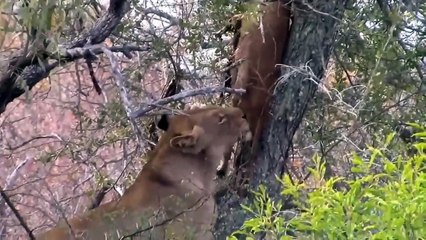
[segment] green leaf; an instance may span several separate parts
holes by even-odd
[[[385,142],[385,147],[388,147],[391,142],[396,134],[396,132],[392,132],[392,133],[387,135]]]
[[[393,163],[387,160],[384,163],[384,169],[387,174],[391,174],[395,172],[397,169],[396,165]]]

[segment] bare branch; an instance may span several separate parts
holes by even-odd
[[[141,149],[145,149],[144,138],[142,137],[142,133],[137,124],[135,118],[131,113],[132,113],[132,104],[130,99],[126,88],[124,82],[125,81],[123,76],[120,71],[117,60],[113,53],[108,49],[107,48],[103,48],[103,52],[107,55],[111,64],[112,73],[116,81],[116,84],[119,88],[121,97],[130,123],[138,139],[138,142],[141,148]]]
[[[103,53],[103,48],[105,48],[106,47],[102,44],[94,44],[96,45],[92,45],[83,47],[78,47],[71,49],[66,50],[64,54],[58,58],[53,54],[51,54],[49,58],[59,60],[62,62],[66,62],[73,61],[79,59],[80,59],[89,55],[93,57],[96,55]],[[112,52],[120,52],[124,53],[126,57],[132,56],[129,53],[132,51],[147,51],[151,48],[148,47],[134,46],[118,46],[114,47],[106,48]]]
[[[193,90],[185,91],[175,95],[155,101],[151,103],[146,103],[144,104],[131,114],[135,118],[136,118],[144,116],[145,114],[159,106],[163,106],[163,105],[190,97],[201,95],[209,95],[217,93],[227,92],[228,93],[241,94],[245,93],[245,89],[236,89],[224,87],[204,87],[206,88],[201,88]]]
[[[5,192],[1,187],[0,189],[0,194],[6,203],[12,211],[16,217],[23,228],[24,228],[28,235],[31,240],[35,239],[35,238],[32,232],[29,228],[25,221],[19,213],[18,211],[10,200],[6,193]]]
[[[170,21],[171,25],[180,25],[181,20],[172,16],[169,14],[165,12],[161,11],[157,9],[149,8],[145,9],[142,11],[146,14],[154,14],[162,18],[166,19]]]
[[[11,186],[13,186],[15,182],[18,177],[18,174],[21,168],[25,166],[28,163],[29,159],[27,158],[16,166],[16,167],[8,177],[7,176],[6,183],[4,189],[4,190],[8,190]],[[3,202],[0,198],[0,217],[6,216],[8,215],[6,209],[7,208],[3,208],[4,200]],[[6,229],[4,224],[1,224],[1,220],[0,222],[0,239],[2,235],[3,236]]]
[[[6,149],[10,151],[12,151],[17,150],[17,149],[22,147],[36,140],[45,139],[52,139],[52,138],[60,140],[58,141],[63,141],[63,139],[57,135],[55,134],[51,134],[53,135],[40,136],[34,137],[30,139],[23,142],[22,143],[15,146],[8,146]]]

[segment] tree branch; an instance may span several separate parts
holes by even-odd
[[[146,103],[144,104],[131,114],[135,118],[136,118],[144,116],[145,114],[159,106],[162,106],[166,104],[186,98],[195,96],[200,95],[210,95],[212,94],[225,92],[237,94],[241,94],[245,93],[245,89],[236,89],[224,87],[204,87],[206,88],[201,88],[193,90],[185,91],[175,95],[155,101],[151,103]]]
[[[0,194],[6,203],[12,211],[16,217],[23,228],[24,228],[28,235],[31,240],[35,240],[32,230],[31,231],[25,221],[19,213],[17,209],[15,208],[13,204],[10,200],[6,193],[4,192],[2,188],[0,188]]]
[[[112,32],[120,22],[122,18],[130,9],[130,3],[126,0],[110,0],[110,5],[108,10],[94,25],[90,30],[79,39],[71,43],[64,44],[65,56],[53,63],[47,64],[49,59],[55,59],[52,54],[43,49],[31,49],[28,53],[25,51],[19,55],[14,57],[10,60],[6,69],[1,72],[5,73],[0,77],[0,114],[4,112],[8,104],[21,95],[27,90],[31,90],[38,82],[47,77],[52,70],[61,64],[76,60],[84,56],[76,55],[71,54],[77,48],[83,48],[89,45],[98,44],[104,41]]]
[[[4,190],[7,190],[11,188],[15,183],[16,179],[17,179],[19,174],[18,174],[22,167],[23,167],[27,164],[30,159],[27,158],[16,166],[16,167],[8,177],[7,176],[5,187],[4,185]],[[2,235],[3,236],[6,229],[4,224],[2,224],[1,218],[5,218],[9,215],[8,214],[6,210],[6,207],[3,208],[4,200],[3,202],[0,198],[0,239],[2,239]]]
[[[142,136],[142,132],[138,126],[136,122],[135,117],[131,114],[132,112],[132,107],[133,105],[128,95],[128,93],[124,83],[124,78],[119,69],[117,60],[113,53],[109,50],[107,48],[103,48],[103,52],[107,55],[109,59],[111,64],[112,74],[115,78],[117,87],[119,87],[121,97],[127,116],[132,127],[135,133],[138,140],[139,146],[143,149],[145,148],[144,139]]]
[[[149,8],[147,8],[143,10],[143,13],[148,14],[154,14],[162,18],[166,19],[170,21],[171,25],[175,26],[180,25],[180,23],[183,21],[179,19],[174,17],[167,13],[157,9]]]

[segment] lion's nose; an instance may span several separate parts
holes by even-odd
[[[252,140],[253,135],[249,127],[248,123],[244,124],[243,124],[240,129],[241,133],[241,139],[244,141],[248,141]]]
[[[243,139],[244,141],[248,141],[252,140],[252,138],[253,136],[251,131],[249,129],[247,132],[246,130],[243,134]]]

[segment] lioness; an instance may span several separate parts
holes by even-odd
[[[251,141],[252,134],[244,114],[239,108],[227,107],[208,106],[184,111],[182,115],[163,115],[156,126],[165,131],[155,148],[150,154],[148,163],[144,166],[133,185],[129,187],[118,201],[113,201],[98,207],[81,216],[73,218],[38,236],[37,239],[118,239],[123,236],[132,235],[132,240],[138,232],[140,239],[185,239],[189,236],[193,239],[214,239],[211,229],[215,221],[213,193],[216,169],[227,150],[240,138],[244,141]]]

